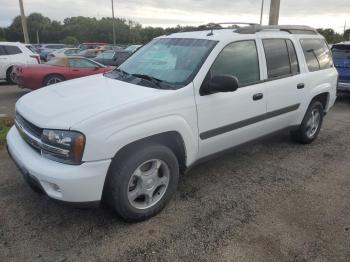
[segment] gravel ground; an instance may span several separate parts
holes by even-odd
[[[121,221],[108,209],[81,210],[63,206],[31,191],[4,150],[0,151],[0,261],[197,261],[350,261],[350,106],[350,97],[343,96],[326,118],[319,139],[311,145],[301,146],[290,141],[287,132],[244,148],[196,167],[187,174],[182,176],[177,194],[168,206],[161,214],[146,222],[135,224],[126,224]],[[0,86],[0,115],[4,109],[9,114],[13,114],[13,103],[23,92],[14,87]]]

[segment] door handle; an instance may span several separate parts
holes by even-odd
[[[254,95],[253,94],[253,99],[254,101],[261,100],[263,97],[263,93],[259,93]]]
[[[297,89],[302,89],[306,86],[305,85],[304,83],[300,83],[297,85]]]

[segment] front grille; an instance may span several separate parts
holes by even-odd
[[[35,137],[40,139],[43,131],[44,130],[31,123],[24,118],[18,113],[16,113],[16,121],[28,132]]]
[[[16,127],[21,136],[25,142],[29,145],[36,151],[41,154],[41,136],[43,129],[40,128],[31,123],[21,116],[20,114],[16,113],[15,122]]]

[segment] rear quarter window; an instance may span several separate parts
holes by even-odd
[[[333,61],[331,53],[327,44],[324,40],[320,39],[301,39],[300,41],[305,57],[308,68],[310,72],[313,72],[326,69],[333,67]]]

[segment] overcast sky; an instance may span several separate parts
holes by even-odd
[[[261,2],[263,0],[115,0],[115,6],[116,16],[137,21],[144,25],[159,26],[163,27],[181,25],[197,25],[212,22],[236,21],[259,22]],[[350,27],[350,0],[281,0],[280,24],[303,24],[318,27],[330,27],[342,32],[344,25],[346,19]],[[64,18],[74,16],[86,16],[99,18],[111,15],[111,0],[23,0],[25,7],[26,16],[33,12],[39,12],[52,19],[62,21]],[[0,0],[0,26],[9,26],[15,16],[19,15],[19,7],[18,0]],[[265,10],[264,23],[267,23],[270,0],[265,0]]]

